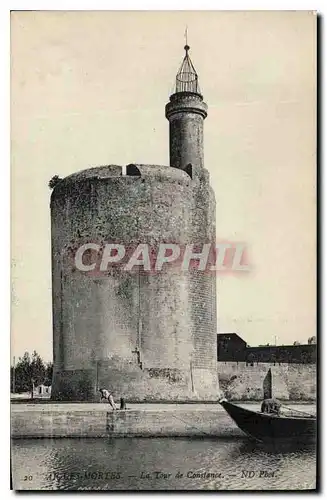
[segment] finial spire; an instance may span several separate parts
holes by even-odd
[[[185,55],[182,64],[177,74],[176,79],[176,93],[183,92],[191,92],[196,93],[201,95],[200,89],[198,81],[198,76],[191,60],[189,54],[190,47],[187,42],[188,29],[186,25],[184,35],[186,44],[184,45]]]
[[[186,52],[187,53],[190,48],[188,44],[187,35],[188,37],[188,28],[186,24],[186,26],[184,35],[185,39],[185,44],[184,48]]]

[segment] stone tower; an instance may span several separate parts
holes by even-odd
[[[185,170],[188,164],[192,164],[193,172],[200,171],[204,166],[203,143],[203,121],[207,116],[207,105],[203,102],[203,98],[200,92],[198,77],[189,55],[190,47],[186,44],[184,48],[186,53],[184,59],[176,77],[176,82],[175,93],[170,96],[170,101],[166,106],[166,116],[169,121],[170,133],[170,164],[171,166]]]
[[[205,243],[216,244],[216,205],[214,192],[210,185],[209,173],[204,167],[203,126],[204,120],[207,116],[207,104],[203,101],[197,73],[189,55],[190,46],[186,44],[184,48],[185,54],[182,64],[176,76],[175,91],[170,97],[170,101],[166,105],[166,117],[169,121],[170,161],[171,166],[186,171],[192,179],[192,210],[190,234],[195,248],[201,249]],[[216,305],[216,274],[190,269],[189,283],[192,300],[191,318],[194,352],[192,363],[193,371],[192,375],[195,387],[205,387],[215,390],[217,382],[217,356],[212,354],[216,349],[216,332],[217,328]]]
[[[186,47],[186,54],[181,68],[176,78],[176,90],[166,107],[166,115],[170,123],[170,166],[133,164],[127,165],[124,174],[121,166],[109,165],[86,169],[66,177],[56,184],[51,195],[52,279],[53,305],[53,344],[54,368],[52,400],[98,400],[98,388],[103,387],[110,389],[116,398],[123,396],[128,400],[140,401],[147,400],[211,400],[217,398],[216,299],[215,275],[194,269],[182,271],[179,267],[169,266],[159,272],[127,271],[121,267],[107,269],[100,275],[96,272],[85,273],[76,267],[74,257],[82,245],[89,244],[96,249],[84,253],[84,265],[97,266],[97,250],[109,242],[119,242],[126,246],[147,244],[154,250],[162,242],[176,243],[183,249],[187,244],[200,245],[215,241],[215,200],[203,162],[203,120],[207,113],[199,90],[197,76]]]

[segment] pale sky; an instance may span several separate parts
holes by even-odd
[[[53,175],[65,176],[88,167],[106,164],[150,163],[169,165],[168,123],[163,112],[183,57],[184,33],[187,24],[190,55],[197,70],[201,89],[209,108],[204,130],[205,166],[209,171],[217,202],[217,240],[244,241],[249,249],[251,272],[241,276],[224,275],[218,278],[218,332],[236,332],[251,345],[273,343],[292,344],[295,339],[305,343],[316,331],[316,236],[315,232],[316,190],[316,16],[309,12],[218,12],[112,12],[17,12],[12,14],[12,263],[12,355],[19,356],[35,349],[48,361],[52,357],[51,262],[50,218],[48,182]]]

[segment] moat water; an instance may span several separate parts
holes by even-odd
[[[300,449],[285,448],[275,448],[252,444],[247,438],[221,439],[147,438],[102,439],[84,438],[80,439],[21,439],[12,441],[12,476],[14,489],[43,490],[270,490],[289,490],[314,489],[316,485],[316,452],[314,444]]]

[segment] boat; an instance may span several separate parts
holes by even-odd
[[[298,415],[290,414],[282,414],[278,415],[270,413],[264,413],[257,411],[253,411],[227,401],[224,397],[219,402],[241,430],[251,438],[258,442],[272,442],[281,441],[305,443],[314,441],[316,436],[316,416],[303,413],[298,411]]]

